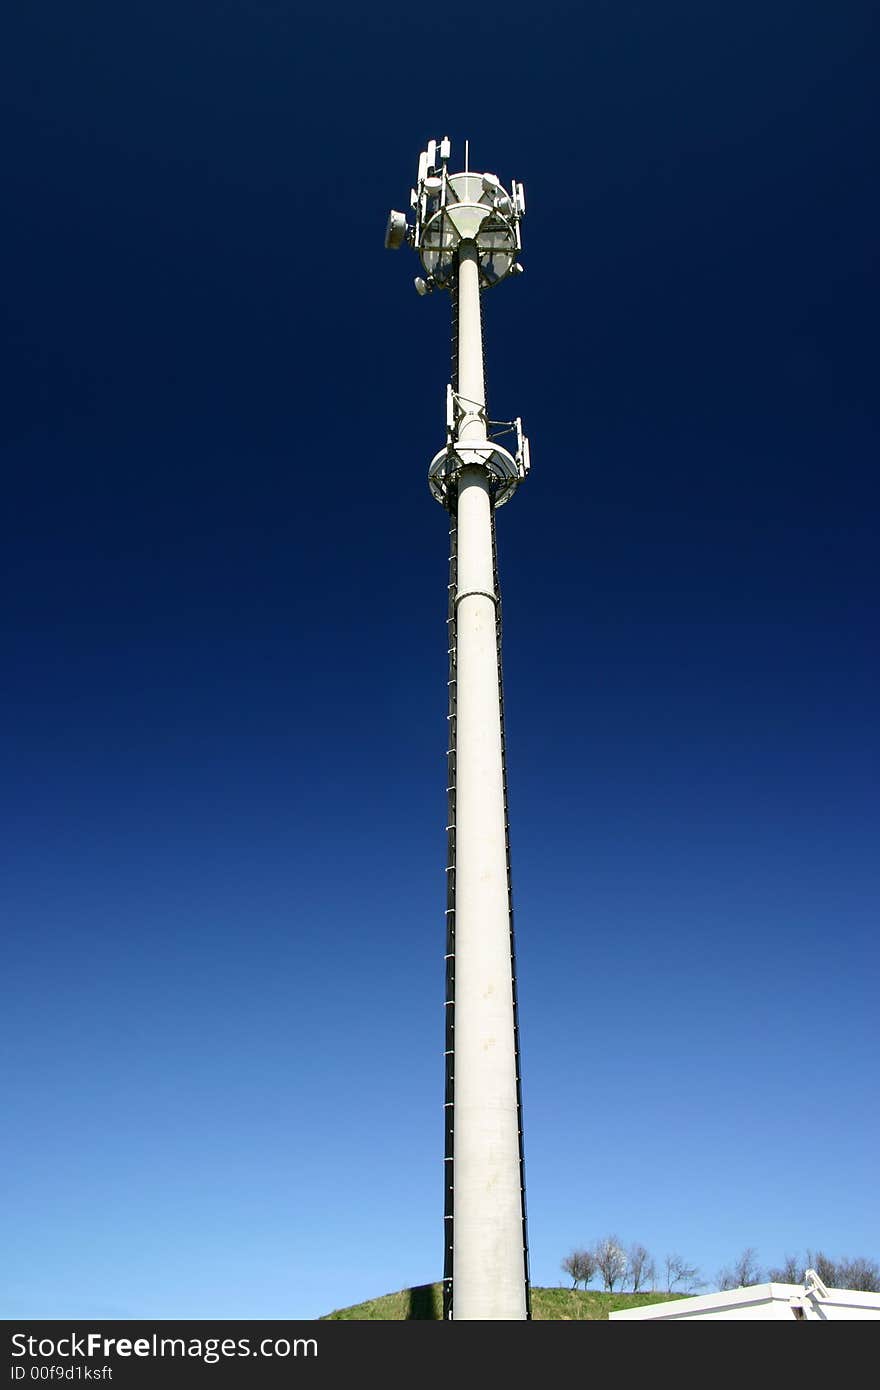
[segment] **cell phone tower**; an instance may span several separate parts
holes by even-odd
[[[529,469],[529,451],[520,420],[501,422],[488,419],[482,349],[481,292],[520,272],[520,223],[525,210],[523,186],[514,181],[508,194],[494,174],[469,171],[466,143],[463,172],[449,173],[450,140],[430,141],[420,157],[416,186],[411,192],[412,226],[403,212],[390,212],[385,247],[413,246],[425,273],[414,280],[419,295],[448,289],[452,308],[452,381],[447,389],[446,443],[431,461],[428,476],[431,493],[450,514],[447,936],[444,1317],[459,1320],[516,1320],[530,1317],[521,1095],[501,667],[501,622],[494,512],[510,499]],[[509,433],[513,454],[497,441]]]

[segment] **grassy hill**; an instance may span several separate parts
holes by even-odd
[[[607,1320],[611,1311],[661,1302],[679,1296],[665,1293],[606,1293],[590,1290],[585,1291],[560,1288],[542,1288],[532,1287],[532,1314],[534,1320]],[[442,1316],[442,1284],[436,1283],[403,1290],[347,1308],[331,1312],[320,1320],[440,1320]]]

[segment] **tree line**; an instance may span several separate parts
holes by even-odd
[[[699,1268],[677,1253],[666,1254],[660,1266],[643,1244],[637,1242],[627,1246],[615,1235],[608,1235],[594,1242],[591,1246],[575,1249],[562,1261],[561,1268],[572,1280],[573,1290],[582,1284],[585,1290],[597,1277],[607,1293],[628,1288],[634,1293],[659,1290],[671,1293],[692,1293],[707,1286]],[[807,1250],[805,1258],[786,1254],[781,1266],[764,1269],[759,1265],[755,1248],[749,1246],[730,1264],[717,1273],[717,1288],[725,1290],[766,1282],[802,1284],[807,1270],[813,1269],[826,1286],[880,1293],[880,1267],[876,1261],[863,1256],[834,1259],[821,1250]]]
[[[659,1276],[667,1292],[691,1292],[704,1286],[699,1269],[677,1253],[667,1254],[659,1270],[653,1257],[644,1245],[637,1242],[625,1247],[617,1235],[609,1235],[600,1239],[590,1246],[574,1250],[562,1261],[562,1269],[572,1280],[572,1289],[582,1283],[585,1289],[598,1276],[607,1292],[628,1287],[635,1293],[649,1289],[656,1290]]]
[[[821,1250],[808,1249],[804,1258],[797,1255],[786,1255],[781,1265],[764,1269],[758,1264],[756,1250],[748,1246],[732,1265],[721,1270],[718,1276],[719,1288],[723,1290],[764,1282],[803,1284],[807,1270],[813,1270],[825,1286],[868,1292],[880,1292],[880,1266],[876,1261],[863,1256],[832,1258]]]

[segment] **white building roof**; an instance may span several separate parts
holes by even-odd
[[[807,1270],[804,1284],[768,1283],[613,1312],[609,1316],[609,1320],[679,1320],[702,1319],[735,1320],[816,1320],[863,1319],[880,1320],[880,1294],[842,1289],[826,1288],[813,1270]]]

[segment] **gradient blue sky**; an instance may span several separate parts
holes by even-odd
[[[533,1280],[553,1285],[568,1249],[609,1231],[700,1264],[707,1282],[747,1244],[768,1264],[807,1246],[880,1257],[877,1196],[878,758],[876,8],[864,3],[691,3],[425,7],[33,0],[6,11],[0,52],[3,152],[4,745],[2,1315],[9,1317],[307,1317],[441,1274],[446,526],[424,477],[443,435],[449,300],[414,295],[415,257],[382,251],[386,210],[405,203],[426,138],[471,139],[472,163],[526,183],[525,275],[484,298],[492,416],[522,415],[533,442],[533,475],[499,520]]]

